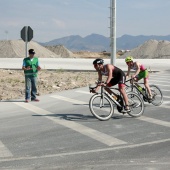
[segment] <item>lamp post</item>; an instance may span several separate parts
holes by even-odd
[[[110,42],[111,50],[111,64],[116,65],[116,0],[110,0],[110,40],[111,44]]]
[[[5,30],[6,38],[7,41],[8,39],[8,32],[9,31]]]

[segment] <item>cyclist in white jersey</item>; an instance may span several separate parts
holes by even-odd
[[[143,78],[144,80],[144,84],[149,94],[148,98],[151,99],[152,99],[152,96],[150,88],[148,81],[149,81],[149,75],[148,71],[144,66],[144,65],[136,61],[137,62],[133,62],[133,57],[131,56],[127,56],[129,57],[126,57],[125,61],[128,66],[128,70],[126,76],[126,78],[128,78],[130,74],[130,70],[132,69],[136,71],[135,72],[131,77],[135,79],[135,81],[138,81]]]
[[[94,93],[98,91],[99,87],[102,85],[110,87],[115,85],[118,84],[119,90],[123,97],[125,103],[125,107],[122,112],[125,113],[130,111],[128,104],[128,98],[125,89],[125,73],[119,68],[113,65],[109,64],[103,65],[104,61],[103,59],[97,59],[93,61],[93,63],[94,67],[98,73],[98,81],[101,82],[102,82],[102,76],[107,76],[105,83],[98,84],[97,88],[93,91]],[[113,92],[110,89],[106,88],[104,89],[107,91],[111,94]]]

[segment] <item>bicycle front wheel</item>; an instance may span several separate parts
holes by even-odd
[[[111,118],[113,114],[113,109],[114,111],[112,103],[108,97],[104,95],[98,94],[96,94],[92,96],[89,102],[89,107],[92,114],[98,119],[104,121],[102,120],[107,120]]]
[[[129,92],[127,93],[129,105],[131,111],[127,113],[131,116],[134,117],[138,117],[142,115],[144,111],[144,103],[142,99],[139,95],[134,92]]]
[[[158,86],[154,85],[150,85],[150,87],[152,95],[152,99],[151,103],[156,106],[158,106],[162,104],[163,102],[163,96],[162,92]]]

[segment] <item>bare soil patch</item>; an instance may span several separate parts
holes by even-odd
[[[77,88],[89,86],[87,85],[94,83],[97,79],[98,77],[96,72],[68,72],[60,70],[49,71],[47,70],[41,70],[38,74],[38,95],[49,94],[55,92],[60,91]],[[25,80],[23,70],[8,70],[0,69],[0,100],[7,100],[25,98]]]

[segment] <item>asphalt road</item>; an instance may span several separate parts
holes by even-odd
[[[138,118],[133,118],[127,115],[118,114],[116,111],[112,118],[108,121],[100,121],[93,117],[89,110],[88,103],[91,96],[88,90],[88,87],[64,91],[42,96],[40,96],[40,102],[36,102],[24,103],[23,100],[3,101],[0,102],[0,169],[16,170],[35,169],[48,170],[52,169],[69,170],[87,170],[91,169],[96,170],[101,170],[105,169],[112,170],[170,170],[170,164],[170,91],[169,72],[151,73],[150,83],[158,85],[162,90],[164,97],[164,103],[158,107],[145,103],[145,110],[144,115]]]

